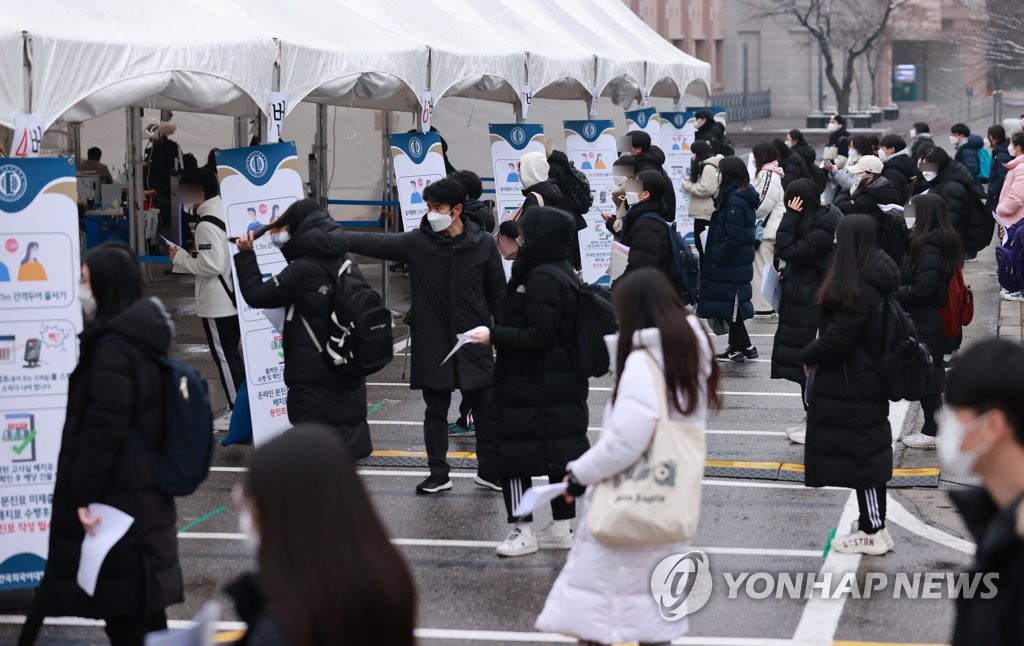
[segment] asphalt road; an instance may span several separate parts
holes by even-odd
[[[747,472],[743,463],[705,481],[701,528],[693,545],[709,553],[714,587],[710,603],[690,618],[690,636],[676,643],[714,645],[890,643],[938,644],[948,642],[953,619],[953,602],[948,599],[893,599],[892,589],[868,598],[832,600],[728,598],[727,573],[787,573],[856,572],[862,582],[867,574],[953,572],[969,563],[970,546],[943,490],[955,484],[891,490],[889,527],[898,545],[885,557],[858,557],[823,553],[834,528],[844,533],[857,508],[848,490],[813,490],[763,473]],[[454,470],[454,491],[437,496],[417,497],[413,487],[425,473],[421,437],[422,401],[402,377],[406,349],[401,349],[392,365],[369,379],[370,420],[375,450],[409,451],[408,466],[387,466],[375,457],[360,469],[379,512],[414,573],[419,593],[419,638],[424,645],[533,644],[570,641],[535,632],[534,621],[565,558],[564,552],[545,552],[509,560],[498,559],[493,549],[507,532],[500,495],[472,486],[472,467]],[[753,363],[723,365],[726,409],[709,419],[709,459],[724,462],[802,464],[802,447],[788,443],[782,430],[804,419],[797,386],[768,378],[775,319],[758,317],[748,327],[761,358]],[[186,603],[169,609],[172,619],[188,619],[234,577],[253,566],[242,540],[229,494],[252,452],[248,447],[217,448],[213,473],[197,493],[178,502],[180,553],[186,580]],[[150,266],[151,291],[169,302],[179,323],[179,350],[213,379],[215,372],[191,304],[189,279],[164,276],[161,267]],[[968,341],[996,333],[998,295],[994,284],[992,251],[986,251],[978,264],[968,266],[968,281],[975,286],[977,320],[968,331]],[[82,620],[63,620],[60,625],[47,625],[39,644],[105,644],[101,629]],[[895,434],[914,432],[920,424],[920,406],[902,403],[890,408]],[[612,382],[607,378],[591,380],[591,441],[597,440],[601,410]],[[937,467],[935,452],[905,453],[897,443],[896,467]],[[399,312],[408,306],[406,278],[391,277],[391,304]],[[0,643],[13,643],[20,617],[0,614]],[[474,451],[472,438],[453,442],[450,451]],[[235,616],[226,602],[223,628],[232,628]],[[219,385],[213,381],[212,390],[222,403]],[[714,339],[721,349],[725,338]]]

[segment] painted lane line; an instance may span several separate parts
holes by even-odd
[[[406,337],[406,338],[398,342],[393,345],[393,353],[398,353],[408,347],[410,342],[411,337]]]
[[[781,431],[764,431],[742,430],[706,430],[705,433],[709,435],[739,435],[762,436],[785,436],[785,432]],[[403,426],[422,427],[423,421],[407,420],[367,420],[367,423],[372,426]],[[601,427],[597,426],[587,426],[587,432],[597,432],[601,431]],[[369,412],[377,409],[376,407]]]
[[[951,549],[961,552],[970,556],[974,556],[976,549],[975,543],[955,536],[928,524],[915,516],[901,504],[894,499],[892,495],[887,495],[887,521],[896,524],[913,533]]]
[[[177,531],[178,534],[182,534],[215,516],[229,509],[227,505],[223,505],[201,516],[190,522]]]
[[[767,396],[788,397],[801,397],[801,393],[787,392],[747,391],[724,391],[720,394],[727,396],[752,396],[763,397]],[[408,388],[410,384],[402,382],[368,382],[366,387],[399,387]],[[589,390],[595,392],[612,392],[612,387],[605,387],[591,386]]]

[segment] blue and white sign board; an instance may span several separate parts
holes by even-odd
[[[299,164],[294,141],[258,146],[223,150],[217,153],[217,168],[229,237],[240,237],[250,230],[255,231],[281,216],[292,203],[304,197],[303,183],[299,171]],[[238,316],[243,349],[255,447],[263,444],[290,427],[287,408],[287,388],[284,383],[284,356],[282,331],[275,328],[262,310],[248,305],[242,296],[235,273],[234,287],[239,303]],[[254,248],[265,281],[282,270],[288,263],[278,249],[271,244],[269,234],[258,239]]]
[[[492,164],[495,189],[495,201],[498,224],[510,218],[521,206],[525,199],[523,188],[518,171],[518,164],[521,157],[528,152],[538,152],[546,154],[543,138],[543,126],[536,124],[489,124]],[[502,259],[507,278],[511,276],[511,262]]]
[[[664,145],[663,149],[666,155],[665,169],[672,181],[676,197],[676,217],[675,224],[679,232],[688,242],[692,242],[693,219],[689,214],[690,195],[682,190],[683,183],[688,179],[692,155],[690,147],[695,137],[696,125],[693,111],[661,113],[662,128]]]
[[[36,587],[42,578],[47,558],[53,491],[67,401],[69,378],[78,360],[78,335],[82,329],[81,307],[77,295],[81,275],[75,164],[70,158],[0,159],[0,591]]]
[[[409,231],[419,228],[422,218],[429,209],[422,195],[424,189],[433,182],[446,177],[442,147],[439,133],[435,132],[391,134],[389,141],[401,208],[404,230]]]
[[[649,134],[653,145],[656,145],[664,151],[662,118],[655,107],[651,107],[625,112],[626,122],[626,133],[638,130],[643,131]]]
[[[611,195],[615,187],[611,169],[612,165],[617,158],[617,150],[613,120],[588,120],[584,121],[564,121],[564,129],[567,155],[570,161],[588,177],[593,197],[593,207],[585,216],[589,227],[579,232],[583,279],[589,283],[609,284],[610,280],[607,272],[610,264],[612,236],[605,225],[605,218],[611,216],[615,210]]]

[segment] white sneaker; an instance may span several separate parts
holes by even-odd
[[[563,550],[572,549],[574,542],[574,532],[569,526],[568,521],[556,522],[546,526],[536,533],[537,542],[540,549],[558,549]]]
[[[1024,292],[1014,292],[1012,293],[1002,294],[1001,296],[1004,300],[1018,302],[1024,302]]]
[[[936,442],[935,437],[926,435],[922,433],[918,432],[906,436],[902,438],[902,441],[905,446],[909,448],[922,449],[936,449]]]
[[[538,552],[538,543],[537,538],[530,526],[525,525],[521,526],[517,525],[511,531],[507,538],[496,548],[496,552],[499,556],[508,557],[513,557],[522,556]]]
[[[806,424],[802,424],[785,429],[786,435],[790,441],[799,444],[806,444]]]
[[[213,428],[215,432],[225,432],[229,430],[232,412],[230,409],[213,421]]]
[[[873,534],[868,534],[860,530],[852,531],[849,535],[835,537],[831,544],[831,549],[839,553],[852,554],[861,554],[877,556],[884,555],[894,548],[895,543],[886,527]]]

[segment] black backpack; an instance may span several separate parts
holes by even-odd
[[[882,212],[880,216],[880,224],[881,228],[879,240],[879,247],[896,262],[897,266],[902,266],[903,260],[908,248],[909,240],[909,231],[904,216],[893,213]]]
[[[336,273],[329,267],[317,261],[334,282],[332,289],[333,295],[328,337],[325,343],[321,344],[304,316],[300,318],[313,344],[328,363],[346,378],[362,377],[378,371],[390,363],[393,357],[392,315],[390,311],[384,304],[379,294],[370,287],[355,262],[346,257]]]
[[[685,304],[696,307],[699,295],[699,283],[700,273],[699,264],[690,247],[675,228],[661,217],[654,213],[643,213],[640,218],[658,221],[667,227],[671,253],[673,261],[672,279]]]
[[[878,371],[890,401],[919,401],[925,395],[932,381],[932,356],[927,346],[919,341],[915,327],[910,317],[897,301],[894,294],[888,294],[884,306],[884,321],[883,352],[878,363]]]
[[[987,198],[979,190],[972,186],[969,192],[970,209],[965,246],[971,251],[977,252],[990,245],[994,236],[995,224],[992,214],[993,209],[987,203]]]
[[[593,196],[588,178],[585,174],[574,166],[573,162],[569,161],[567,165],[557,161],[550,165],[549,177],[553,179],[565,198],[565,208],[575,215],[583,215],[589,212],[593,204]]]
[[[583,283],[577,278],[569,277],[561,270],[553,267],[549,270],[570,279],[577,294],[574,321],[574,336],[571,342],[570,354],[577,374],[586,377],[600,377],[608,374],[610,366],[610,357],[603,337],[619,330],[612,306],[611,292],[604,287]],[[540,266],[536,271],[549,271],[544,266]]]
[[[207,381],[196,369],[176,359],[160,354],[138,341],[129,337],[113,334],[103,337],[96,345],[97,350],[108,341],[121,338],[141,349],[161,367],[164,381],[164,431],[162,445],[157,449],[150,448],[137,433],[133,434],[137,448],[153,469],[162,492],[172,496],[188,496],[195,492],[208,475],[213,453],[213,417]]]

